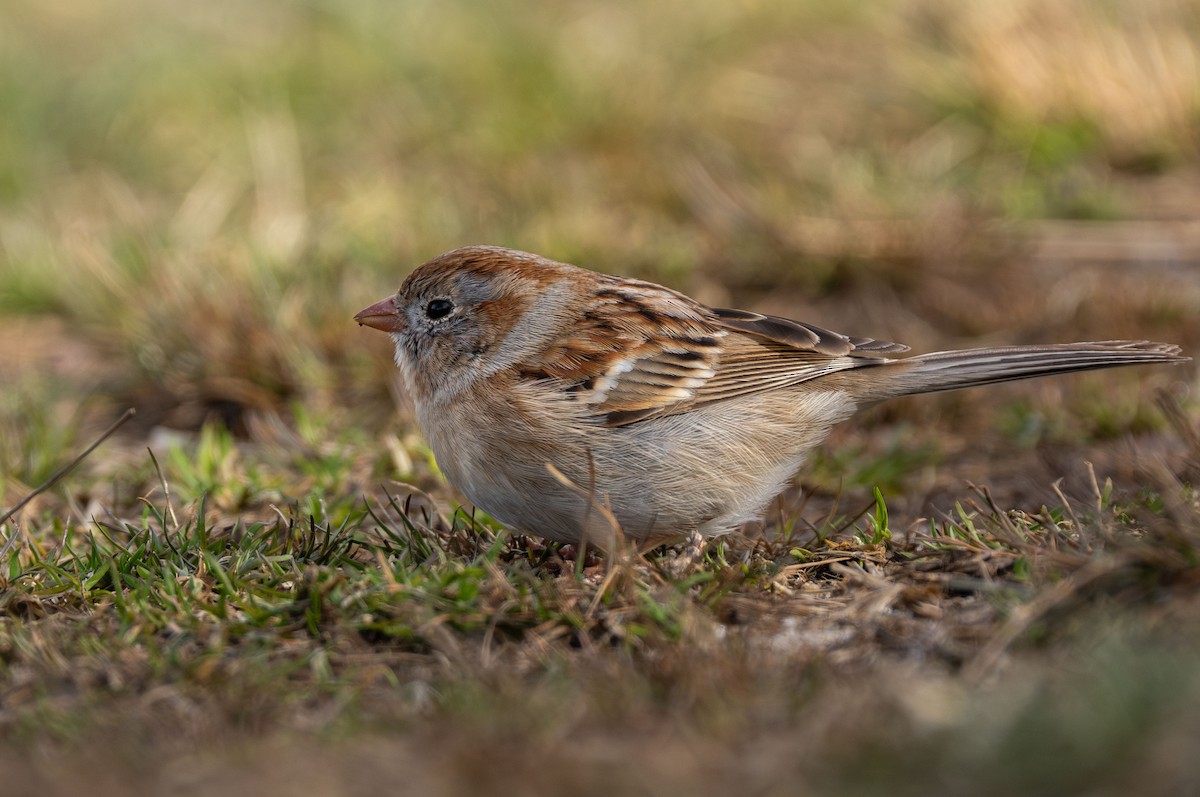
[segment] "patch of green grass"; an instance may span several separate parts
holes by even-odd
[[[253,487],[253,472],[230,468],[235,448],[227,435],[211,432],[201,436],[193,461],[173,449],[171,471],[182,474],[182,490],[163,484],[163,504],[146,500],[137,519],[97,518],[88,526],[62,525],[41,544],[13,547],[5,563],[8,588],[33,601],[62,608],[105,605],[125,629],[149,644],[165,631],[203,636],[217,627],[227,643],[267,634],[307,634],[319,639],[327,626],[426,649],[431,631],[482,632],[519,635],[538,626],[549,632],[558,624],[571,633],[612,635],[632,641],[652,633],[677,634],[679,599],[689,588],[685,581],[671,598],[628,583],[628,605],[613,607],[614,595],[585,581],[547,582],[534,571],[551,550],[514,547],[506,537],[460,513],[447,520],[435,514],[409,514],[397,498],[375,505],[359,496],[311,494],[273,508],[274,519],[256,522],[238,517],[248,499],[265,500]],[[193,502],[176,509],[172,500],[199,491]],[[214,512],[218,496],[234,496]]]

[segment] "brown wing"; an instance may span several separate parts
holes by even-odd
[[[621,426],[652,418],[682,413],[704,404],[793,385],[908,349],[902,345],[846,336],[803,323],[743,311],[707,308],[682,295],[653,284],[615,279],[598,292],[597,302],[585,313],[569,339],[556,342],[540,358],[538,370],[527,375],[557,380],[574,399],[591,405],[591,411],[604,425]]]
[[[536,365],[522,369],[526,377],[552,379],[576,400],[591,405],[591,411],[603,424],[622,425],[663,413],[691,400],[697,390],[713,377],[724,331],[710,319],[708,309],[685,296],[653,284],[633,280],[600,277],[601,288],[572,327],[570,335],[556,341],[538,356]]]
[[[833,356],[855,355],[864,357],[893,355],[908,351],[909,347],[902,344],[866,338],[851,337],[802,322],[735,309],[714,308],[710,310],[719,325],[736,330],[801,351],[807,351]]]

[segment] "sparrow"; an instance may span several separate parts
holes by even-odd
[[[649,543],[726,534],[757,518],[834,426],[884,399],[1099,368],[1189,361],[1175,345],[1143,341],[1110,341],[970,349],[901,357],[907,345],[841,334],[807,323],[741,310],[709,307],[681,293],[650,282],[598,273],[528,253],[494,246],[468,246],[440,255],[412,271],[397,293],[362,310],[354,320],[392,336],[397,365],[423,431],[445,477],[475,505],[512,529],[554,540],[610,547],[620,537]]]

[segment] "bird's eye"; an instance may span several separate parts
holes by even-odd
[[[454,306],[453,302],[447,299],[434,299],[427,304],[425,311],[428,318],[433,319],[443,318],[453,310]]]

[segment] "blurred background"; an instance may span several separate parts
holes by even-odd
[[[414,265],[468,242],[509,245],[600,270],[658,280],[712,303],[777,312],[853,334],[905,341],[919,351],[968,345],[1121,338],[1165,339],[1195,353],[1200,336],[1200,5],[1192,0],[772,1],[555,2],[213,2],[8,0],[0,13],[0,503],[12,503],[127,405],[140,416],[123,433],[132,453],[88,465],[102,475],[144,466],[144,448],[215,426],[241,439],[305,450],[381,451],[367,475],[421,474],[420,444],[404,416],[386,339],[352,324],[355,311],[393,291]],[[1049,475],[1075,452],[1060,446],[1161,429],[1151,391],[1188,378],[1183,369],[1139,369],[976,394],[900,402],[840,435],[814,468],[814,482],[888,483],[929,496],[935,467],[967,449],[994,475],[1002,453],[1038,451]],[[940,471],[959,487],[972,470]]]

